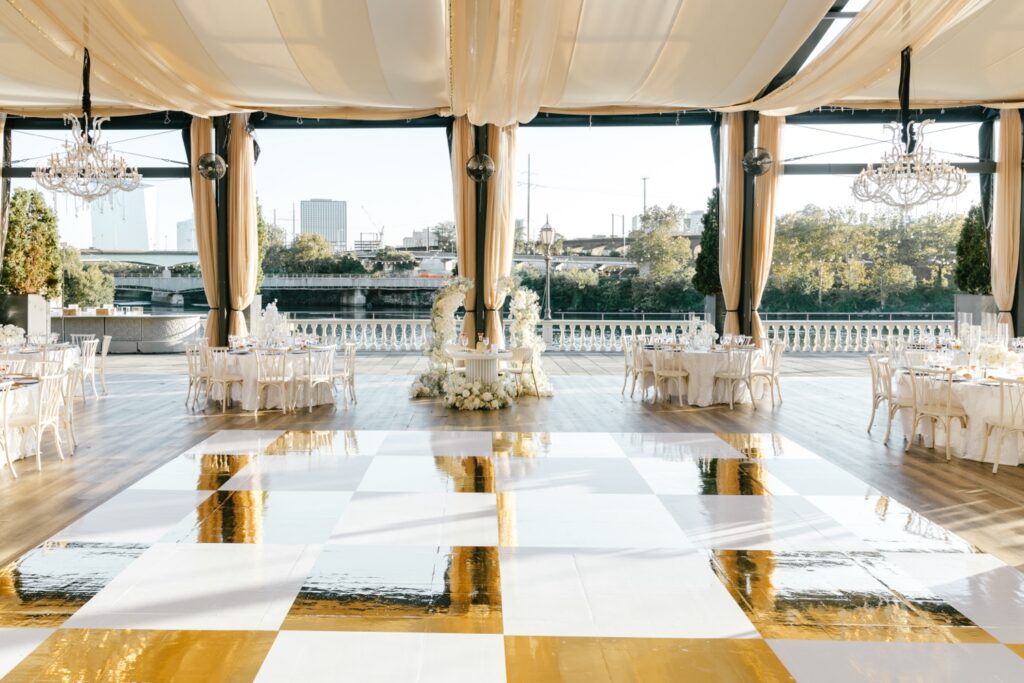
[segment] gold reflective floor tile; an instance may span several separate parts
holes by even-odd
[[[506,636],[505,641],[507,679],[509,683],[545,683],[551,681],[586,681],[590,683],[656,683],[662,681],[732,682],[737,681],[793,681],[792,677],[766,643],[761,640],[709,639],[585,638]]]
[[[1024,644],[1008,644],[1007,647],[1012,651],[1023,658],[1024,658]]]
[[[495,471],[494,462],[491,458],[482,456],[392,456],[374,458],[358,486],[360,492],[423,492],[440,491],[458,493],[493,493],[495,489]]]
[[[550,435],[542,432],[493,432],[492,437],[492,443],[493,455],[501,457],[516,457],[529,458],[541,456],[550,446]]]
[[[295,599],[281,630],[389,631],[404,632],[502,633],[502,609],[498,548],[482,547],[327,546]]]
[[[61,629],[54,633],[23,660],[4,678],[4,682],[119,683],[237,683],[252,682],[276,637],[276,632],[234,631],[176,631]]]
[[[908,642],[988,643],[998,641],[950,605],[930,595],[910,577],[897,575],[895,569],[837,552],[805,552],[781,553],[765,550],[751,551],[719,550],[712,553],[712,568],[764,638],[821,640],[826,639]]]
[[[746,457],[755,459],[776,458],[819,459],[818,456],[787,438],[775,433],[743,433],[717,432],[717,436]]]
[[[52,627],[59,626],[148,548],[148,545],[85,543],[49,543],[35,549],[0,570],[0,627]]]
[[[331,454],[342,456],[372,455],[367,448],[372,440],[375,450],[378,439],[361,438],[357,431],[306,430],[289,430],[268,446],[265,455],[304,454]]]

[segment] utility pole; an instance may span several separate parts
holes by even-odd
[[[531,164],[531,155],[528,153],[527,176],[527,191],[526,224],[526,244],[530,245],[530,228],[531,206],[532,173]]]
[[[611,236],[614,240],[615,234],[614,236],[615,228],[615,220],[616,214],[612,213],[611,216]]]
[[[622,230],[623,244],[623,248],[627,247],[626,239],[625,216],[624,214],[621,215],[622,223]]]
[[[642,177],[643,189],[643,214],[645,215],[647,212],[647,182],[650,177]]]

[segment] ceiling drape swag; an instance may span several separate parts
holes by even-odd
[[[216,206],[215,195],[215,181],[205,178],[199,174],[196,162],[191,167],[191,184],[194,212],[197,248],[205,296],[210,310],[207,317],[206,329],[208,342],[214,346],[222,345],[225,340],[219,339],[219,304],[220,300]],[[193,160],[197,160],[204,154],[213,152],[213,125],[210,119],[195,116],[192,121],[190,133],[190,142]]]
[[[724,330],[725,334],[740,334],[740,321],[738,313],[741,291],[742,236],[744,177],[742,166],[744,146],[743,113],[731,112],[723,115],[721,131],[720,159],[719,246],[719,272],[726,312]]]
[[[999,322],[1009,324],[1013,334],[1011,310],[1013,303],[1018,272],[1020,229],[1022,141],[1021,119],[1018,109],[1002,109],[1000,115],[996,167],[992,230],[991,261],[991,276],[992,292],[999,311]]]
[[[781,151],[781,136],[784,117],[763,116],[759,117],[757,129],[757,146],[766,149],[771,155],[773,162],[768,172],[756,178],[754,196],[754,226],[752,253],[752,299],[752,335],[756,343],[763,339],[763,325],[758,311],[769,276],[773,254],[776,214],[775,210],[778,182],[782,174]]]
[[[475,184],[466,171],[466,164],[473,154],[474,148],[474,134],[473,127],[466,117],[457,117],[452,124],[451,159],[458,275],[474,280],[476,271],[476,217]],[[475,320],[475,289],[470,289],[465,296],[465,313],[461,334],[474,343],[476,337]]]
[[[851,22],[847,28],[820,54],[781,87],[767,95],[749,103],[739,104],[727,110],[755,110],[775,116],[791,115],[840,101],[874,84],[890,73],[898,70],[900,52],[906,45],[916,49],[925,45],[945,29],[984,7],[991,0],[872,0]]]
[[[253,174],[255,162],[253,140],[247,128],[249,114],[231,114],[228,147],[228,238],[229,270],[228,274],[230,311],[229,322],[229,334],[243,336],[248,334],[243,311],[251,305],[254,297],[257,277],[258,247],[256,216],[256,205]]]
[[[504,301],[498,289],[499,279],[511,275],[515,235],[512,214],[512,206],[515,184],[515,149],[517,125],[503,127],[491,126],[488,137],[489,153],[495,164],[495,171],[488,184],[487,227],[485,242],[484,286],[485,320],[485,332],[492,343],[504,348],[504,337],[501,310]]]

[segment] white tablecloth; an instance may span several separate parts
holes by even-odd
[[[715,380],[715,373],[726,370],[728,363],[728,352],[702,351],[660,350],[644,349],[640,352],[647,357],[654,353],[662,354],[667,363],[679,363],[689,374],[686,384],[686,402],[692,406],[704,407],[716,404],[729,404],[728,382]],[[751,397],[743,383],[737,383],[734,389],[733,403],[750,403]],[[645,388],[653,385],[653,372],[647,377],[642,379]],[[667,384],[670,391],[677,389],[675,383]]]
[[[39,384],[33,384],[12,389],[8,397],[7,407],[9,419],[16,417],[34,416],[37,410],[39,395]],[[9,444],[11,448],[12,459],[18,459],[29,455],[25,448],[28,444],[22,442],[20,430],[11,429]],[[33,443],[29,450],[35,447]],[[50,438],[49,433],[46,438]]]
[[[498,380],[498,365],[499,361],[512,359],[512,354],[508,352],[498,352],[457,351],[449,353],[453,359],[462,360],[465,364],[465,375],[468,381],[477,381],[489,384],[495,384]]]
[[[996,385],[988,385],[970,381],[953,383],[953,404],[962,406],[967,415],[968,426],[966,432],[960,426],[958,421],[954,421],[951,428],[950,444],[952,452],[963,458],[974,460],[981,460],[984,441],[986,419],[997,419],[999,415],[1000,388]],[[1000,453],[999,464],[1018,465],[1024,458],[1020,437],[1007,434]],[[911,403],[912,397],[909,374],[901,373],[897,376],[896,395],[901,403]],[[925,445],[931,445],[931,430],[930,421],[922,420],[917,433],[923,437]],[[913,418],[912,409],[900,410],[900,416],[905,433],[909,432]],[[935,448],[945,448],[945,433],[940,423],[935,425]],[[944,403],[944,390],[930,389],[936,403]],[[992,462],[997,438],[992,438],[989,445],[990,449],[985,461]]]
[[[236,384],[232,386],[231,397],[232,401],[241,405],[244,410],[253,411],[257,409],[257,367],[255,353],[229,354],[229,373],[242,375],[243,381],[241,385]],[[263,390],[259,409],[270,410],[281,408],[280,390],[270,387]],[[289,353],[286,362],[288,375],[293,377],[304,372],[306,353]],[[290,381],[289,386],[289,400],[297,395],[297,407],[308,407],[311,403],[305,387],[301,382]],[[313,389],[312,406],[334,403],[334,397],[329,387],[322,385]],[[211,400],[220,401],[221,393],[219,386],[211,389]]]
[[[13,361],[20,360],[26,360],[24,372],[30,374],[34,374],[36,370],[35,364],[43,359],[43,353],[41,349],[34,351],[24,351],[7,354],[4,357]],[[79,362],[81,351],[77,346],[69,346],[64,353],[64,369],[67,370]]]

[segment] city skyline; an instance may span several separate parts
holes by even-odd
[[[548,215],[553,226],[569,239],[600,234],[620,236],[623,219],[629,232],[633,217],[642,213],[645,191],[648,206],[674,204],[687,212],[702,211],[715,180],[710,135],[707,126],[671,126],[667,127],[521,128],[518,132],[514,219],[526,222],[528,194],[531,239]],[[347,248],[359,235],[385,231],[384,243],[395,246],[435,223],[453,220],[450,168],[443,128],[428,129],[318,130],[262,130],[257,133],[262,153],[255,170],[257,195],[268,221],[275,221],[291,237],[298,233],[300,201],[323,197],[347,201]],[[842,132],[811,126],[786,126],[782,161],[838,162],[876,160],[884,150],[884,134],[879,125],[844,126]],[[855,203],[848,189],[853,176],[784,176],[777,203],[780,215],[813,203],[825,206],[850,206],[872,214],[877,207]],[[146,180],[153,188],[155,215],[150,246],[161,249],[176,248],[178,223],[192,218],[189,180]],[[144,138],[135,131],[112,131],[111,143],[134,163],[184,163],[184,152],[178,131],[162,131]],[[929,142],[955,159],[977,153],[977,125],[950,124],[930,131]],[[68,198],[56,197],[62,240],[79,247],[92,246],[91,211],[77,210]],[[59,131],[30,134],[15,132],[15,159],[32,166],[31,157],[46,155],[61,138]],[[962,196],[921,209],[963,212],[978,200],[977,177],[972,175],[971,186]],[[31,179],[16,179],[12,186],[38,188]],[[43,194],[52,205],[52,194]]]

